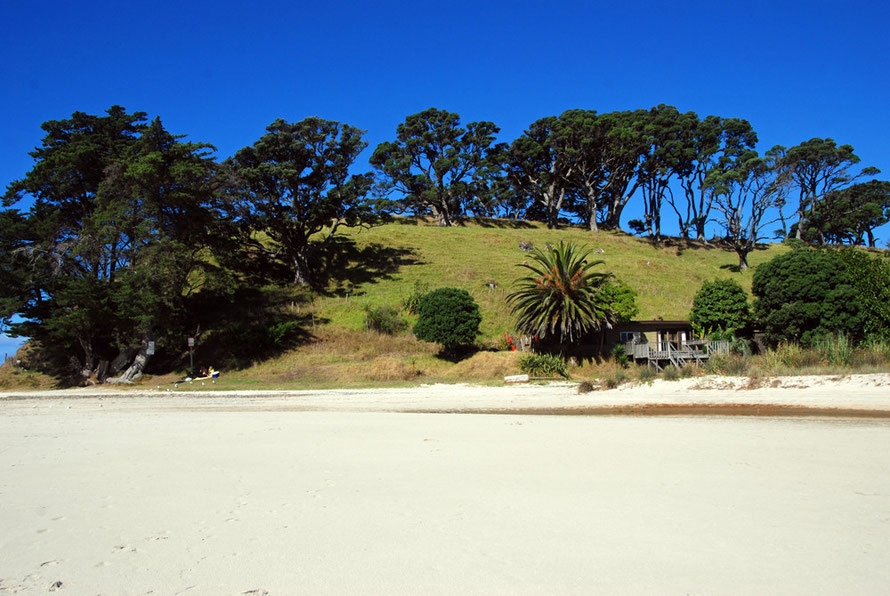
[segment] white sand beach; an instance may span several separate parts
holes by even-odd
[[[360,391],[265,392],[246,394],[85,390],[0,396],[0,593],[141,594],[442,593],[755,593],[880,594],[890,585],[890,418],[890,376],[866,375],[833,380],[822,378],[781,379],[778,386],[742,390],[746,380],[691,379],[578,395],[572,385],[488,387],[452,386]],[[771,406],[807,408],[807,416],[692,416],[707,406],[739,406],[738,413],[769,413]],[[636,411],[681,405],[692,408],[672,416],[553,416],[538,413],[602,413],[603,406]]]

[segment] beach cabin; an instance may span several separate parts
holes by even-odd
[[[617,345],[623,345],[627,356],[639,364],[646,364],[660,370],[669,364],[679,368],[689,363],[703,364],[715,353],[728,353],[729,342],[695,339],[691,324],[687,321],[678,320],[668,321],[657,319],[654,320],[633,321],[617,325],[605,333],[604,346],[611,351]]]

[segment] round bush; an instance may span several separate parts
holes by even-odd
[[[758,267],[753,276],[752,290],[756,298],[754,309],[757,318],[764,331],[767,343],[773,346],[783,341],[812,345],[826,336],[841,332],[857,342],[863,337],[865,315],[848,268],[837,251],[802,248],[776,257]]]
[[[418,321],[414,328],[414,333],[418,339],[439,344],[449,350],[460,346],[472,344],[479,332],[481,317],[478,306],[467,291],[453,288],[441,288],[422,295],[418,308]]]
[[[690,322],[698,328],[709,332],[724,331],[737,331],[745,328],[750,324],[751,312],[748,303],[748,296],[744,289],[735,281],[730,279],[705,281],[694,297],[692,309],[690,315]]]

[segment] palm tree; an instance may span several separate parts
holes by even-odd
[[[554,338],[562,344],[571,343],[589,332],[613,327],[615,315],[607,298],[602,290],[612,277],[609,273],[592,272],[593,268],[603,264],[601,260],[588,261],[589,249],[583,249],[572,243],[561,242],[555,247],[549,246],[545,252],[537,248],[530,256],[532,261],[518,265],[529,270],[530,274],[516,281],[517,290],[507,296],[519,329],[530,335],[536,335],[539,339]]]

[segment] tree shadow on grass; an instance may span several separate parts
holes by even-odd
[[[329,321],[317,316],[307,307],[312,301],[311,292],[291,287],[255,286],[246,284],[235,288],[222,288],[199,292],[190,300],[188,326],[195,329],[188,333],[196,338],[194,353],[194,367],[198,369],[212,365],[218,369],[229,370],[244,369],[258,362],[273,358],[313,340],[313,328]],[[189,353],[185,346],[177,345],[158,355],[156,366],[168,369],[187,369],[190,365]]]
[[[483,350],[476,346],[461,346],[456,348],[447,348],[443,347],[435,354],[436,358],[455,364],[472,357]]]
[[[349,295],[355,296],[363,293],[356,288],[362,284],[377,283],[381,280],[388,280],[404,266],[423,264],[412,249],[391,247],[373,243],[359,248],[351,238],[335,238],[319,250],[317,255],[320,266],[315,285],[319,288],[326,288],[322,292],[328,295],[342,296]]]
[[[531,229],[537,227],[532,223],[525,220],[506,219],[482,217],[470,217],[459,220],[457,225],[465,226],[470,222],[480,227],[487,228],[512,229]]]

